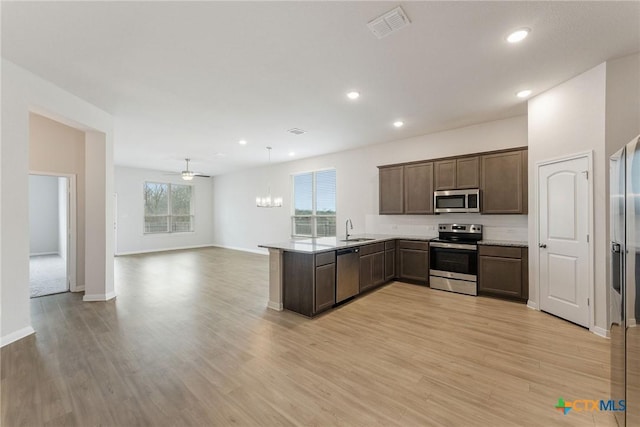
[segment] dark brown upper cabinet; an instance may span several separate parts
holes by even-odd
[[[483,214],[526,214],[528,210],[528,194],[527,187],[528,183],[527,150],[522,150],[483,155],[481,167],[481,210]]]
[[[392,166],[388,167],[379,167],[379,214],[404,214],[404,194],[403,190],[404,178],[404,166]]]
[[[433,214],[433,190],[434,192],[433,177],[434,165],[432,162],[406,165],[404,167],[404,214]]]
[[[469,157],[456,159],[456,185],[457,189],[462,189],[479,188],[480,175],[479,164],[480,166],[479,156]]]
[[[527,147],[480,153],[451,158],[433,159],[402,164],[379,166],[379,214],[434,214],[433,191],[438,190],[469,189],[481,188],[481,214],[526,214],[528,210],[528,182]]]
[[[445,190],[479,188],[479,156],[473,157],[466,157],[444,160],[435,162],[435,190]]]
[[[456,162],[455,158],[450,160],[446,160],[440,161],[435,162],[435,181],[434,190],[448,190],[456,188]]]

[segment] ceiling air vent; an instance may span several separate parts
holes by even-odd
[[[398,7],[369,22],[368,27],[379,40],[394,32],[410,24],[410,21],[401,7]]]
[[[289,132],[296,135],[300,135],[306,133],[306,131],[298,128],[293,128],[288,130],[288,132]]]

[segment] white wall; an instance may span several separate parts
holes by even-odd
[[[605,107],[606,65],[604,63],[534,98],[529,101],[529,205],[532,212],[536,211],[538,205],[536,195],[538,191],[536,163],[562,156],[593,150],[594,222],[594,235],[591,240],[595,249],[594,274],[595,299],[594,303],[595,317],[594,322],[599,334],[607,330],[607,286],[606,267],[607,235],[606,208],[608,204],[606,181],[608,163],[605,151]],[[537,250],[530,250],[530,304],[537,307],[539,303],[538,299],[539,279],[539,254]],[[532,246],[538,244],[538,239],[535,214],[529,217],[529,240]]]
[[[59,210],[58,187],[58,178],[50,176],[29,175],[29,222],[30,244],[30,255],[59,254]]]
[[[635,53],[606,63],[606,122],[605,127],[607,156],[611,155],[640,134],[640,53]]]
[[[58,212],[58,253],[66,262],[68,254],[68,237],[67,239],[68,231],[69,214],[68,195],[68,183],[69,179],[64,177],[58,177],[57,180]]]
[[[527,116],[511,118],[458,129],[370,146],[352,150],[213,177],[213,201],[214,243],[221,246],[261,252],[256,245],[287,240],[291,233],[290,219],[291,211],[290,176],[296,173],[327,168],[336,168],[337,188],[337,214],[338,234],[344,234],[342,226],[347,218],[352,218],[354,226],[354,234],[363,233],[426,235],[436,235],[435,230],[428,227],[440,223],[456,220],[488,224],[487,238],[505,238],[509,240],[527,240],[527,216],[485,216],[472,214],[458,215],[416,216],[378,216],[378,165],[434,158],[523,146],[527,145]],[[284,197],[283,208],[264,209],[255,207],[255,196],[266,192],[267,181],[271,182],[272,195]]]
[[[88,206],[97,206],[102,209],[102,215],[95,217],[93,211],[87,208],[86,213],[87,226],[94,230],[93,234],[87,235],[86,244],[92,251],[86,251],[85,268],[86,281],[104,297],[113,296],[113,159],[113,117],[96,107],[2,58],[2,71],[1,182],[0,198],[2,239],[0,245],[1,264],[0,303],[0,344],[5,345],[32,333],[29,304],[29,271],[28,266],[29,250],[28,189],[29,159],[29,112],[38,113],[87,132],[96,134],[95,138],[87,138],[87,147],[97,148],[98,153],[87,166],[87,190],[91,192],[86,201]],[[100,184],[93,187],[94,180]]]
[[[164,172],[151,170],[123,167],[115,167],[115,187],[118,199],[117,228],[117,243],[116,254],[137,253],[173,249],[207,246],[213,244],[213,197],[212,192],[213,186],[212,179],[195,177],[191,182],[183,181],[180,176],[168,175]],[[145,181],[193,185],[193,196],[195,221],[194,232],[144,234],[144,210],[143,187]]]
[[[53,174],[75,175],[76,187],[76,263],[75,274],[77,290],[85,289],[86,225],[85,217],[86,203],[85,143],[86,137],[85,132],[38,114],[29,113],[29,166],[31,171],[43,172]]]
[[[609,228],[609,156],[640,133],[640,57],[638,53],[601,64],[566,82],[553,88],[529,101],[529,199],[530,212],[534,212],[537,207],[536,163],[565,155],[592,150],[594,167],[593,174],[594,196],[594,284],[595,296],[594,307],[595,315],[593,331],[602,335],[608,330]],[[537,295],[538,289],[538,252],[530,250],[530,304],[538,307]],[[529,241],[532,246],[538,242],[535,215],[529,215]]]

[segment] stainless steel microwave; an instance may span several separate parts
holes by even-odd
[[[434,194],[434,211],[437,213],[480,213],[480,189],[466,189],[464,190],[457,190],[435,191]]]

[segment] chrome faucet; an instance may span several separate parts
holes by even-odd
[[[349,231],[349,225],[351,230],[353,229],[353,225],[351,219],[347,219],[345,224],[345,228],[346,240],[348,240],[350,236]]]

